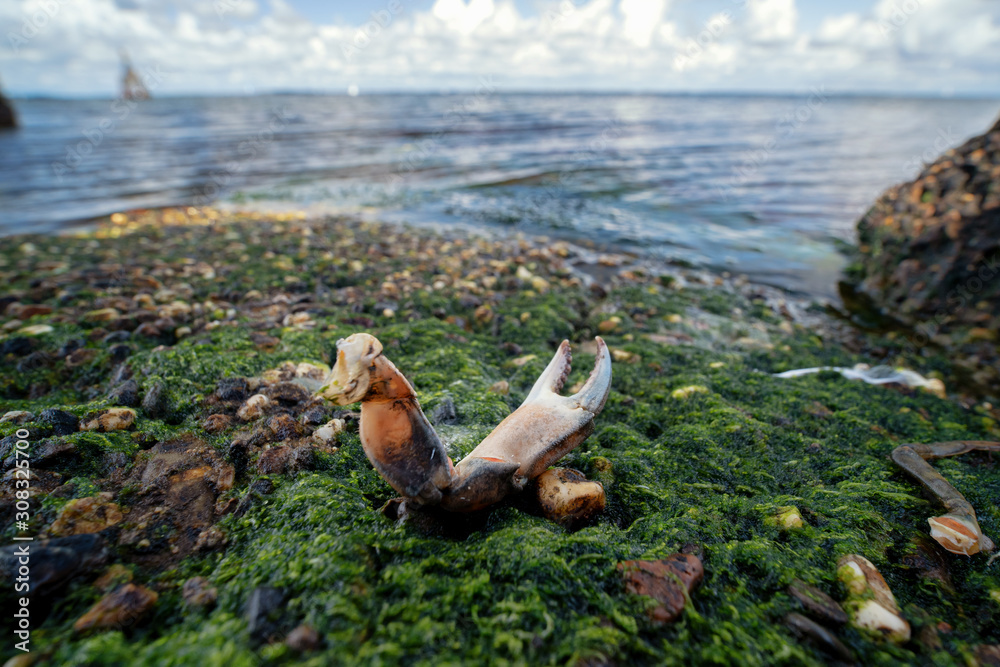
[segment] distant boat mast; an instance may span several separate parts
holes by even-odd
[[[122,98],[126,100],[133,100],[138,101],[147,100],[151,97],[149,91],[138,74],[133,68],[127,53],[123,49],[120,53],[123,68],[122,89]]]

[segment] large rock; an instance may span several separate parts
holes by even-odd
[[[17,127],[17,119],[12,106],[7,98],[0,92],[0,129],[11,128]]]
[[[857,260],[840,288],[845,304],[854,315],[870,324],[902,326],[906,332],[908,347],[915,351],[927,346],[943,347],[956,362],[957,375],[976,393],[995,396],[1000,395],[1000,156],[1000,120],[988,131],[945,153],[933,163],[926,166],[915,180],[889,188],[858,223],[859,249]]]

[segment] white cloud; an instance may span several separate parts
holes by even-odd
[[[809,0],[714,0],[717,11],[708,24],[691,18],[691,2],[663,0],[551,0],[537,13],[523,14],[511,0],[437,0],[428,11],[414,11],[406,0],[375,0],[371,20],[363,26],[309,22],[296,12],[293,0],[3,0],[0,4],[0,25],[6,26],[6,47],[0,50],[0,73],[9,91],[67,94],[113,94],[117,88],[119,47],[126,48],[137,66],[158,66],[165,72],[159,93],[220,93],[295,89],[343,91],[353,83],[363,92],[405,89],[475,88],[478,77],[493,75],[501,89],[798,90],[822,84],[828,89],[904,92],[936,92],[947,89],[1000,95],[1000,3],[977,0],[874,0],[867,11],[840,12],[829,8],[807,29],[799,15]],[[683,66],[677,64],[678,56],[690,54]]]
[[[788,41],[795,37],[798,18],[795,0],[753,0],[749,3],[748,12],[748,30],[750,38],[758,42],[773,42]]]
[[[667,4],[665,0],[621,0],[620,10],[624,17],[623,31],[626,38],[638,46],[645,47],[649,45],[654,32],[661,23]]]

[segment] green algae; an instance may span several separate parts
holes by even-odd
[[[387,355],[412,381],[428,414],[447,397],[455,403],[459,424],[438,429],[455,460],[465,454],[523,399],[561,338],[584,345],[612,313],[623,319],[619,329],[603,335],[611,347],[634,355],[615,365],[612,393],[591,437],[562,462],[605,484],[608,509],[594,524],[572,534],[536,515],[529,504],[516,502],[495,509],[470,530],[438,535],[384,518],[378,508],[394,494],[362,454],[357,431],[342,434],[336,453],[319,455],[312,471],[271,478],[277,487],[242,516],[229,515],[219,523],[230,539],[226,551],[188,557],[169,572],[139,571],[136,578],[157,586],[162,598],[151,616],[128,630],[78,637],[69,626],[99,595],[78,580],[33,637],[51,664],[567,664],[824,664],[826,657],[794,639],[780,619],[798,606],[785,589],[796,577],[842,600],[835,563],[842,554],[860,553],[880,568],[908,617],[952,624],[939,653],[925,654],[917,642],[895,647],[848,628],[837,635],[870,664],[961,663],[976,643],[1000,643],[1000,608],[989,592],[1000,589],[1000,573],[982,557],[948,560],[955,594],[900,561],[936,509],[887,458],[903,442],[995,438],[990,418],[927,394],[907,395],[826,374],[784,381],[770,374],[793,368],[825,364],[850,365],[863,360],[807,331],[777,332],[774,315],[761,304],[712,288],[676,289],[670,282],[613,289],[599,312],[583,288],[569,286],[530,296],[520,293],[491,305],[493,320],[478,323],[455,299],[418,291],[394,318],[371,318]],[[96,479],[107,453],[135,454],[145,446],[197,428],[204,415],[203,399],[223,377],[256,375],[285,361],[327,361],[335,340],[358,329],[348,308],[331,304],[312,330],[271,330],[281,344],[261,350],[241,323],[196,334],[165,349],[140,340],[128,363],[144,386],[161,381],[169,391],[169,419],[138,418],[134,433],[70,435],[83,456],[73,475]],[[627,595],[616,567],[621,560],[664,557],[687,546],[703,553],[706,578],[678,623],[656,628],[646,617],[651,601]],[[251,636],[243,612],[251,591],[265,584],[287,593],[278,621],[279,635],[305,622],[321,632],[320,651],[300,656],[281,642],[263,643]],[[977,509],[983,531],[1000,536],[1000,477],[991,458],[960,457],[936,464]],[[220,272],[226,284],[248,289],[286,288],[290,270],[309,284],[319,265],[298,257],[300,244],[271,229],[266,246],[279,257],[293,252],[291,263],[252,262]],[[745,316],[685,345],[663,344],[644,337],[663,329],[693,331],[691,318],[728,315],[739,307]],[[206,576],[219,591],[218,605],[210,611],[186,611],[178,591],[186,576]],[[11,402],[22,410],[57,404],[81,415],[104,404],[74,392]],[[798,506],[805,526],[789,532],[766,520],[773,508]],[[405,256],[349,274],[356,286],[406,266]],[[747,349],[734,342],[752,328],[776,342],[774,349]],[[594,356],[576,350],[570,386],[590,369]],[[537,358],[515,367],[502,343],[514,343]],[[430,313],[437,309],[466,318],[460,323],[437,317],[404,318],[405,313]],[[70,378],[109,372],[99,357]],[[501,379],[510,383],[507,396],[488,391]],[[231,435],[206,438],[222,451]],[[692,385],[706,390],[675,397],[674,391]],[[254,478],[249,476],[235,492],[242,495]],[[190,241],[212,239],[199,230]]]

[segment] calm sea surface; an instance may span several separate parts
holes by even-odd
[[[511,95],[482,89],[478,95],[305,96],[283,95],[236,98],[165,98],[136,103],[107,100],[16,100],[23,128],[0,134],[0,233],[57,230],[82,220],[126,209],[226,200],[245,204],[290,206],[361,213],[375,219],[425,224],[485,226],[605,242],[671,259],[725,269],[816,294],[829,294],[842,261],[835,250],[835,239],[851,240],[854,222],[883,188],[915,175],[923,161],[987,128],[1000,110],[1000,101],[825,97],[817,92],[796,97],[565,95]]]

